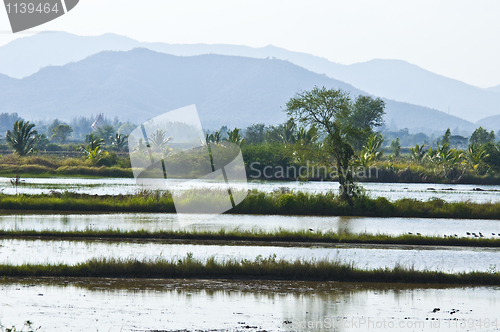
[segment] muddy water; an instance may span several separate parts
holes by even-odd
[[[425,200],[432,198],[438,198],[451,201],[496,202],[500,200],[500,186],[472,185],[428,184],[381,183],[361,183],[371,197],[385,197],[391,200],[406,198]],[[26,178],[18,189],[19,193],[33,194],[48,193],[52,190],[61,191],[67,190],[80,193],[103,195],[131,194],[140,189],[136,184],[134,179],[75,179],[53,178]],[[338,190],[338,182],[307,182],[303,183],[294,181],[290,182],[264,181],[249,179],[248,185],[234,185],[242,190],[247,188],[267,192],[271,192],[283,186],[294,191],[300,191],[312,193],[321,193]],[[209,188],[213,186],[210,182],[195,180],[183,185],[179,186],[180,180],[168,180],[176,184],[182,189]],[[10,183],[10,178],[0,178],[0,188],[7,194],[15,194],[16,190]],[[478,187],[485,191],[473,191]]]
[[[392,268],[397,264],[421,270],[427,269],[431,270],[451,272],[486,271],[493,269],[500,268],[500,249],[451,247],[447,248],[431,247],[365,245],[361,246],[341,245],[322,247],[317,246],[309,247],[255,246],[182,244],[173,244],[157,242],[104,242],[96,241],[86,242],[82,241],[24,240],[2,239],[0,243],[0,263],[19,265],[25,263],[62,263],[71,265],[89,260],[93,258],[103,258],[154,260],[161,258],[169,260],[184,258],[187,253],[193,253],[195,259],[204,260],[210,257],[214,257],[219,261],[234,259],[240,260],[244,259],[253,260],[260,254],[265,258],[276,254],[277,259],[294,260],[298,259],[311,260],[339,260],[346,263],[353,263],[359,268],[367,269],[388,267]]]
[[[371,218],[349,217],[308,217],[286,216],[222,215],[207,220],[203,215],[190,215],[181,221],[173,214],[130,213],[118,214],[25,214],[4,212],[0,217],[0,230],[49,230],[68,231],[92,229],[97,230],[117,229],[125,231],[142,230],[152,231],[171,230],[201,230],[217,231],[221,229],[232,230],[236,229],[245,230],[257,230],[274,231],[279,229],[294,230],[332,231],[337,232],[399,235],[409,233],[435,236],[452,235],[456,234],[460,237],[474,237],[466,233],[482,233],[484,237],[500,239],[500,222],[496,220],[440,219],[424,218]]]
[[[310,331],[314,332],[333,331],[493,331],[499,328],[500,291],[499,287],[448,287],[430,288],[426,286],[383,284],[385,285],[337,283],[205,281],[162,280],[117,280],[103,279],[15,280],[7,279],[0,282],[0,320],[3,325],[20,327],[23,321],[30,320],[44,331],[125,331],[177,330],[259,331]],[[433,314],[434,307],[441,309]]]

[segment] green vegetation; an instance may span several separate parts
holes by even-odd
[[[129,135],[126,135],[122,133],[116,133],[114,137],[112,137],[112,145],[120,151],[124,151],[127,146],[128,142],[128,139]]]
[[[328,90],[324,87],[320,89],[316,87],[309,91],[299,93],[286,103],[287,113],[293,120],[294,116],[299,122],[309,126],[316,126],[325,137],[320,149],[319,159],[327,166],[335,165],[340,188],[341,196],[350,203],[352,198],[356,193],[350,189],[354,180],[351,170],[353,166],[356,145],[361,146],[373,132],[373,128],[382,124],[385,104],[381,99],[373,99],[367,96],[358,96],[353,103],[349,94],[340,89],[338,90],[332,89]]]
[[[91,161],[95,161],[100,159],[109,153],[103,149],[105,140],[93,134],[90,134],[86,136],[85,142],[88,144],[80,146],[79,150],[84,154],[87,159]]]
[[[276,193],[266,193],[251,191],[245,199],[227,213],[240,214],[296,215],[341,216],[398,217],[436,218],[483,219],[497,219],[500,214],[500,203],[446,202],[440,199],[433,199],[426,201],[422,201],[411,199],[403,199],[393,202],[381,197],[374,199],[364,196],[355,197],[350,205],[333,192],[323,194],[293,193],[280,192]],[[170,193],[157,191],[151,192],[143,191],[133,195],[99,196],[95,195],[79,194],[70,192],[34,195],[19,195],[15,196],[0,194],[0,209],[9,210],[94,211],[125,212],[176,212]],[[209,190],[192,192],[188,190],[181,193],[177,203],[184,204],[204,204],[212,206],[220,204],[225,196],[226,192],[222,190]]]
[[[285,110],[289,117],[285,123],[277,125],[254,124],[245,129],[235,128],[231,130],[224,126],[214,131],[207,130],[205,145],[222,146],[228,142],[240,145],[248,177],[252,179],[287,180],[320,180],[339,181],[342,196],[347,199],[359,193],[353,181],[500,184],[500,145],[493,131],[489,132],[480,127],[471,134],[470,139],[448,129],[443,136],[427,136],[421,133],[411,135],[406,128],[392,133],[383,127],[384,101],[366,96],[359,96],[352,100],[348,93],[338,90],[315,87],[311,90],[299,93],[287,102]],[[12,177],[19,173],[21,177],[70,176],[133,177],[128,151],[128,135],[135,125],[105,118],[100,115],[99,121],[80,117],[67,124],[56,119],[49,123],[40,122],[35,125],[23,120],[15,113],[1,113],[0,118],[0,127],[9,129],[3,145],[0,141],[0,148],[5,155],[0,157],[0,175]],[[206,149],[195,149],[197,153],[178,153],[182,149],[176,139],[183,136],[192,129],[177,123],[168,125],[163,130],[152,133],[148,139],[152,144],[152,148],[161,146],[162,160],[167,161],[172,169],[167,176],[176,178],[183,177],[197,177],[206,174]],[[149,161],[144,140],[140,139],[132,156],[141,155]],[[24,157],[37,153],[45,155],[34,159]],[[15,155],[8,155],[13,150]],[[374,132],[378,127],[379,133]]]
[[[80,158],[72,158],[49,156],[29,156],[21,157],[16,154],[0,157],[0,176],[12,177],[18,174],[22,177],[38,177],[71,176],[83,176],[87,177],[91,176],[104,177],[133,177],[129,159],[118,157],[117,154],[112,152],[104,156],[98,160],[88,160]]]
[[[259,255],[254,261],[246,260],[227,260],[220,262],[213,257],[209,258],[205,261],[196,260],[189,252],[185,258],[168,260],[160,259],[153,261],[106,259],[94,259],[72,266],[62,264],[54,265],[28,264],[17,266],[2,264],[0,268],[0,275],[7,277],[95,277],[118,278],[224,278],[292,280],[314,280],[329,281],[409,283],[500,285],[500,274],[495,270],[487,272],[476,272],[451,274],[434,271],[421,271],[397,265],[393,268],[384,268],[369,270],[358,269],[353,263],[326,260],[310,261],[300,260],[290,261],[282,259],[278,260],[275,255],[265,258]]]
[[[32,129],[36,126],[28,121],[15,121],[12,131],[8,130],[6,133],[6,140],[10,146],[19,156],[23,156],[28,155],[34,152],[35,148],[35,144],[38,138],[38,134],[36,130]]]
[[[272,232],[268,232],[261,230],[244,231],[240,230],[198,231],[174,230],[149,232],[144,230],[134,231],[106,230],[94,230],[89,229],[82,231],[60,231],[46,230],[42,231],[28,230],[0,230],[0,237],[5,239],[10,238],[65,239],[63,240],[82,239],[88,240],[95,239],[100,241],[104,239],[118,241],[143,239],[144,240],[172,240],[203,241],[245,241],[246,246],[250,240],[256,244],[274,242],[280,242],[289,245],[304,243],[317,243],[334,244],[338,243],[361,244],[383,244],[406,245],[452,246],[473,247],[500,247],[500,239],[485,238],[448,237],[407,235],[393,236],[381,234],[366,234],[336,233],[331,231],[323,232],[318,232],[302,230],[297,231],[280,229]],[[231,242],[232,245],[238,244]]]
[[[60,124],[51,130],[52,134],[51,138],[50,139],[60,143],[64,144],[69,137],[73,130],[69,125],[64,124]]]

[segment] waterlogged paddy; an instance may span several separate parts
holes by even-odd
[[[21,280],[6,279],[0,282],[0,322],[5,326],[21,326],[23,321],[30,319],[36,327],[41,326],[43,331],[150,331],[154,330],[225,331],[309,331],[313,332],[338,331],[491,331],[499,329],[500,287],[445,287],[433,288],[412,285],[293,282],[248,282],[162,280],[65,279],[53,280],[49,279]],[[433,314],[434,307],[441,309]]]
[[[409,198],[423,200],[427,200],[431,198],[438,198],[449,201],[496,202],[500,200],[500,186],[480,185],[422,184],[387,183],[361,183],[371,197],[385,197],[392,201],[403,198]],[[18,188],[18,193],[34,194],[48,193],[53,190],[62,192],[66,190],[79,193],[103,195],[133,194],[140,189],[136,184],[134,179],[113,179],[49,178],[26,178]],[[288,182],[251,180],[247,184],[233,185],[237,189],[255,189],[265,192],[271,192],[284,186],[296,192],[299,191],[311,193],[324,193],[332,190],[338,191],[338,182]],[[212,188],[214,184],[208,181],[194,180],[187,182],[183,180],[169,179],[168,181],[175,184],[177,188],[183,189],[206,188]],[[16,190],[10,183],[10,178],[0,178],[0,188],[7,194],[15,194]],[[480,188],[485,191],[474,191],[475,188]]]
[[[500,268],[500,249],[480,248],[462,248],[458,247],[444,248],[427,247],[366,245],[360,246],[344,245],[313,247],[247,246],[229,245],[173,244],[170,243],[137,241],[126,242],[86,241],[34,240],[2,239],[0,243],[0,264],[20,265],[25,263],[36,264],[65,264],[72,265],[95,258],[136,259],[140,260],[173,259],[185,258],[187,253],[192,253],[195,259],[203,261],[210,257],[215,257],[217,261],[222,261],[232,259],[240,260],[244,259],[255,260],[257,255],[262,255],[263,259],[276,254],[277,259],[293,260],[302,259],[309,261],[314,260],[336,260],[347,263],[353,263],[359,268],[367,269],[393,267],[397,264],[407,267],[413,267],[418,270],[428,269],[436,271],[453,272],[488,271],[492,269]]]
[[[128,231],[146,230],[151,232],[169,230],[194,230],[203,231],[236,230],[262,230],[270,232],[280,229],[287,230],[296,230],[331,231],[341,233],[361,233],[399,235],[409,233],[434,236],[452,235],[456,234],[461,237],[467,237],[467,232],[479,234],[480,231],[487,238],[500,238],[500,222],[496,220],[442,219],[422,218],[376,218],[354,217],[328,217],[233,215],[227,214],[208,219],[203,215],[191,215],[185,216],[180,220],[176,214],[133,213],[113,214],[18,214],[0,214],[0,230],[50,230],[61,231],[106,230],[111,229],[115,230]]]

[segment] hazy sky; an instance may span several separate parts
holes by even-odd
[[[324,57],[335,62],[347,64],[365,61],[376,58],[405,60],[431,71],[481,87],[500,85],[500,1],[494,0],[486,1],[434,0],[430,1],[388,0],[301,1],[291,0],[226,0],[80,0],[78,6],[66,15],[54,21],[32,29],[36,31],[53,30],[64,31],[81,35],[96,35],[111,32],[131,37],[140,41],[156,41],[170,43],[219,43],[245,45],[259,47],[270,44],[294,51],[304,52]],[[6,12],[2,9],[0,13],[0,45],[27,34],[11,35]]]

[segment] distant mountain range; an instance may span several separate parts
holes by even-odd
[[[361,90],[371,94],[402,102],[429,107],[474,122],[486,117],[500,115],[500,86],[484,89],[469,85],[462,82],[432,73],[419,67],[400,60],[376,60],[350,65],[341,65],[313,55],[290,51],[272,46],[253,48],[247,46],[192,44],[192,45],[139,42],[129,38],[112,34],[90,37],[78,36],[62,32],[53,32],[18,39],[0,48],[0,72],[16,78],[26,77],[49,65],[61,65],[82,60],[87,57],[105,50],[127,51],[138,47],[142,47],[168,54],[183,56],[210,54],[232,55],[256,58],[275,58],[289,61],[313,72],[326,75],[330,77],[350,84]],[[500,117],[496,122],[485,121],[477,122],[495,130],[499,129]],[[456,123],[450,123],[449,127],[454,127]]]
[[[204,127],[209,128],[218,128],[222,125],[233,127],[245,127],[254,123],[278,124],[285,121],[286,116],[282,109],[288,99],[301,90],[308,90],[316,85],[331,88],[341,88],[355,95],[366,93],[346,83],[310,71],[286,61],[274,59],[261,59],[213,54],[187,57],[174,56],[145,49],[136,49],[126,52],[106,51],[91,56],[83,60],[61,66],[48,66],[30,76],[20,79],[14,79],[4,75],[0,76],[0,112],[17,112],[26,119],[55,118],[68,120],[75,116],[103,113],[108,117],[114,117],[139,123],[170,110],[192,104],[197,105]],[[424,107],[386,100],[386,123],[394,129],[408,128],[412,131],[441,131],[445,128],[472,131],[475,125],[462,119]]]

